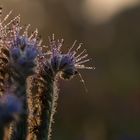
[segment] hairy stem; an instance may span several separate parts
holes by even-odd
[[[53,121],[53,116],[55,112],[56,106],[56,102],[58,95],[58,91],[56,87],[56,81],[55,76],[50,76],[49,74],[45,74],[41,72],[41,73],[38,74],[30,78],[30,85],[28,88],[28,97],[29,95],[28,102],[29,113],[28,120],[28,127],[27,140],[49,140],[50,138],[51,129],[51,125]]]
[[[8,76],[7,65],[9,61],[9,51],[6,47],[0,46],[0,97],[4,94],[5,86],[6,77]]]
[[[4,95],[5,89],[5,82],[7,78],[8,74],[7,70],[7,66],[9,59],[9,51],[6,47],[0,46],[0,98]],[[0,138],[3,138],[4,136],[5,126],[2,124],[0,124]]]

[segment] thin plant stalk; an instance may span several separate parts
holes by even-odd
[[[46,72],[40,72],[39,74],[34,76],[29,79],[29,86],[27,90],[28,96],[28,106],[29,110],[28,123],[28,131],[27,140],[49,140],[51,135],[51,125],[53,121],[53,116],[55,112],[56,108],[56,102],[58,98],[58,89],[56,85],[57,83],[57,79],[55,76],[51,76]]]

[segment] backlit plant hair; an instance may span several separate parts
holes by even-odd
[[[75,45],[75,42],[73,45],[68,51],[67,53],[63,53],[61,49],[61,48],[63,44],[63,39],[61,40],[55,40],[53,34],[52,38],[49,38],[49,47],[50,49],[48,55],[47,53],[43,56],[40,58],[38,72],[33,76],[29,79],[29,86],[27,90],[29,97],[28,107],[30,112],[28,118],[28,131],[27,140],[33,139],[34,140],[50,140],[51,136],[52,126],[53,121],[54,123],[53,117],[55,113],[57,104],[58,94],[59,91],[57,86],[58,84],[58,78],[61,78],[67,80],[71,79],[73,77],[79,73],[80,74],[78,70],[81,69],[94,69],[91,67],[87,67],[86,68],[85,63],[89,61],[91,59],[87,59],[88,55],[85,50],[83,50],[78,53],[81,47],[81,43],[76,49],[74,49]],[[46,54],[47,54],[48,59],[46,59]]]
[[[48,47],[42,45],[42,41],[38,35],[38,31],[37,29],[29,35],[29,25],[23,28],[20,24],[20,15],[7,22],[7,18],[8,19],[12,13],[12,10],[2,21],[2,8],[0,8],[0,116],[3,120],[5,114],[7,119],[9,119],[8,124],[5,125],[3,130],[4,132],[1,137],[5,140],[50,140],[51,136],[53,117],[55,113],[56,109],[59,89],[58,88],[58,79],[70,80],[72,78],[77,75],[79,75],[84,85],[84,81],[78,69],[92,69],[94,68],[85,66],[85,63],[89,61],[88,56],[85,49],[81,51],[81,43],[75,49],[76,42],[72,45],[66,53],[62,52],[63,39],[59,40],[55,40],[53,35],[49,39],[49,43]],[[17,104],[14,104],[14,101],[17,101]],[[16,105],[21,107],[18,109]],[[15,116],[20,119],[15,119]],[[12,107],[13,111],[10,110]],[[7,105],[8,107],[6,111]]]
[[[8,90],[12,91],[15,95],[21,98],[22,97],[23,106],[26,113],[23,115],[21,115],[20,123],[19,121],[18,124],[15,124],[11,123],[9,127],[9,131],[7,128],[9,139],[14,139],[15,136],[16,138],[17,139],[22,139],[22,137],[25,137],[26,133],[26,122],[27,118],[25,114],[27,114],[26,99],[27,101],[26,94],[26,78],[34,73],[34,69],[36,65],[36,61],[35,60],[39,52],[39,48],[41,44],[41,40],[38,37],[38,32],[36,29],[29,37],[28,32],[29,24],[24,30],[20,25],[20,16],[18,16],[11,20],[7,24],[6,22],[10,15],[11,15],[12,11],[10,11],[8,15],[2,20],[0,18],[0,34],[1,38],[0,42],[1,50],[1,61],[2,59],[1,68],[1,85],[5,83],[4,90],[1,88],[3,92],[3,93],[0,94],[2,95]]]

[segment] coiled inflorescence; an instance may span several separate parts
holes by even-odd
[[[10,49],[10,66],[17,71],[26,76],[30,76],[29,75],[33,74],[33,68],[34,68],[36,64],[35,65],[35,61],[34,61],[37,56],[38,52],[37,48],[34,43],[33,45],[32,42],[29,41],[27,37],[18,36],[14,41],[11,48]]]
[[[76,49],[74,49],[76,42],[76,40],[73,44],[68,51],[69,52],[63,53],[61,49],[62,49],[64,39],[59,40],[55,40],[53,35],[51,39],[49,36],[49,44],[50,52],[50,56],[46,63],[44,62],[46,64],[47,68],[51,68],[52,72],[55,74],[60,74],[60,77],[64,79],[69,79],[73,77],[73,76],[77,74],[79,69],[93,69],[93,67],[88,67],[84,64],[92,59],[87,58],[88,56],[87,52],[86,54],[86,49],[85,49],[81,51],[80,50],[82,43],[80,43]],[[79,51],[81,52],[78,52]],[[45,60],[46,62],[46,59]]]
[[[11,32],[10,33],[11,38],[10,36],[9,42],[7,42],[7,45],[9,49],[10,54],[10,58],[9,64],[11,68],[15,70],[15,71],[20,73],[20,74],[25,76],[25,78],[30,75],[33,74],[33,69],[36,65],[35,63],[35,59],[36,59],[39,52],[39,43],[40,43],[37,38],[37,34],[38,32],[37,30],[28,37],[27,32],[27,28],[25,31],[22,36],[21,34],[20,36],[20,29],[21,29],[18,23],[21,21],[17,21],[19,22],[13,23]]]

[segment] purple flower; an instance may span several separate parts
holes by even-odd
[[[5,22],[8,17],[10,16],[11,12],[6,16],[6,17],[4,20],[0,21],[0,44],[2,47],[6,47],[9,51],[10,56],[9,59],[9,66],[11,66],[12,70],[18,72],[26,77],[34,73],[34,68],[36,65],[36,59],[38,55],[40,52],[41,41],[38,36],[38,31],[36,30],[30,35],[28,35],[28,31],[29,25],[23,31],[23,29],[20,25],[20,16],[18,16],[13,19],[8,23]]]
[[[17,36],[16,40],[15,40],[11,43],[10,54],[11,58],[10,56],[10,64],[12,67],[13,68],[17,70],[17,71],[21,71],[23,74],[28,75],[32,74],[34,69],[33,69],[35,66],[36,65],[35,60],[37,57],[38,53],[37,44],[34,42],[30,41],[27,37],[23,36]]]
[[[11,120],[16,120],[20,114],[21,114],[23,109],[22,108],[22,104],[21,100],[17,99],[19,98],[12,94],[5,94],[2,98],[1,96],[0,103],[0,124],[5,123],[3,124],[8,124],[6,123],[13,121]]]
[[[93,67],[89,67],[85,66],[85,63],[89,61],[91,60],[89,59],[88,58],[88,54],[87,54],[85,49],[81,51],[80,52],[81,47],[81,43],[76,49],[74,49],[76,42],[74,42],[74,43],[70,49],[69,49],[67,53],[63,53],[61,50],[61,48],[63,44],[63,40],[54,40],[54,35],[51,40],[50,38],[49,41],[49,45],[51,49],[51,52],[49,62],[51,66],[52,70],[55,74],[59,72],[60,73],[60,77],[64,79],[69,79],[73,77],[73,76],[77,74],[79,69],[93,69]],[[48,66],[48,61],[47,64]]]

